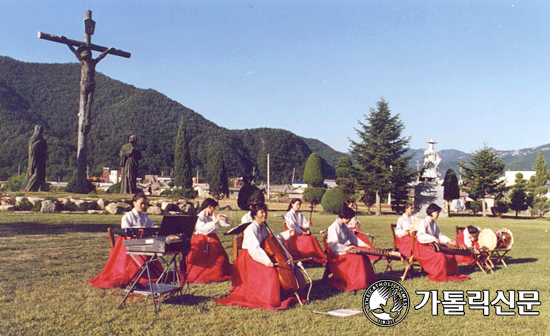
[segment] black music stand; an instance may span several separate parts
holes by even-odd
[[[184,283],[186,278],[186,267],[185,258],[190,249],[190,243],[197,217],[185,215],[177,215],[173,216],[164,216],[159,231],[159,235],[157,238],[143,239],[145,245],[149,240],[156,239],[166,240],[166,236],[175,235],[180,239],[178,250],[165,253],[164,252],[152,251],[145,252],[141,251],[126,251],[140,267],[131,279],[132,286],[126,290],[126,294],[118,306],[119,310],[124,304],[130,294],[134,293],[152,297],[155,313],[158,312],[157,306],[155,298],[168,294],[174,295],[181,292],[183,285],[179,275],[177,256],[180,255],[183,262],[183,267]],[[166,266],[156,282],[151,281],[151,265],[156,262],[164,262]],[[146,272],[149,283],[142,288],[138,288],[139,280]],[[136,259],[136,255],[146,256],[145,262],[143,263]],[[170,256],[168,263],[162,258],[166,256]],[[172,276],[169,280],[169,272],[172,272]]]

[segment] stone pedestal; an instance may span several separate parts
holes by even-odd
[[[440,213],[440,217],[447,217],[448,215],[444,206],[444,201],[443,196],[444,188],[435,182],[422,182],[415,186],[414,212],[414,216],[423,218],[427,217],[426,210],[429,204],[434,203],[442,208],[442,210]]]

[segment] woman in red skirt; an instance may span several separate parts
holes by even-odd
[[[418,260],[422,267],[428,274],[428,279],[432,281],[462,281],[470,278],[466,275],[460,275],[456,260],[454,255],[445,254],[441,252],[435,252],[428,244],[432,242],[444,244],[456,244],[449,238],[442,234],[435,220],[439,217],[440,207],[433,203],[428,206],[426,212],[428,216],[419,223],[417,235],[414,244],[414,258]]]
[[[356,237],[352,231],[346,226],[355,216],[355,211],[345,205],[341,210],[335,222],[329,226],[327,236],[328,250],[327,252],[328,262],[327,266],[329,275],[326,279],[328,284],[338,289],[345,291],[352,291],[366,288],[371,284],[378,280],[368,257],[360,254],[351,254],[347,251],[356,246],[368,246],[366,243]]]
[[[231,277],[232,282],[230,295],[224,298],[213,300],[223,305],[234,305],[251,308],[257,308],[269,310],[274,310],[285,309],[298,300],[290,293],[283,293],[278,275],[273,263],[265,251],[261,246],[264,241],[269,235],[265,222],[267,215],[267,207],[263,204],[257,204],[252,207],[251,211],[254,221],[243,231],[243,237],[242,250],[233,265]]]
[[[295,260],[311,258],[312,259],[305,261],[321,264],[326,263],[326,256],[318,241],[310,232],[311,222],[307,220],[299,211],[302,203],[300,199],[295,198],[290,201],[285,218],[285,224],[291,236],[285,245],[292,256]]]
[[[217,235],[219,225],[225,226],[229,226],[224,215],[220,214],[214,214],[215,209],[218,205],[218,202],[211,198],[207,198],[203,202],[200,209],[195,227],[195,233],[191,241],[191,248],[184,262],[182,259],[180,270],[186,270],[188,274],[182,274],[183,278],[189,283],[202,283],[219,282],[229,280],[231,271],[231,267],[228,256]]]

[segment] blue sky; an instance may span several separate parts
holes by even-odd
[[[405,126],[404,134],[411,137],[410,148],[425,148],[430,137],[437,141],[436,150],[453,148],[468,152],[481,148],[484,144],[502,150],[518,149],[550,143],[548,116],[550,109],[550,19],[550,1],[469,0],[451,1],[302,1],[242,1],[238,0],[146,1],[50,1],[0,0],[0,55],[28,62],[55,63],[75,62],[74,56],[63,45],[36,38],[39,31],[82,40],[84,11],[91,8],[97,26],[91,42],[132,52],[131,59],[109,56],[99,64],[97,70],[113,78],[138,87],[155,89],[199,113],[219,125],[231,129],[266,127],[283,128],[305,137],[318,139],[340,151],[349,151],[349,138],[357,139],[354,129],[381,97],[385,98],[394,114],[398,113]]]

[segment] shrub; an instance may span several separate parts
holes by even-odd
[[[25,177],[24,175],[16,175],[9,177],[5,184],[4,183],[3,189],[9,191],[18,191],[22,188]]]
[[[472,210],[474,215],[478,212],[482,211],[482,201],[480,200],[476,201],[467,201],[465,205],[466,207],[466,209]]]
[[[502,198],[496,201],[495,200],[495,204],[492,208],[491,206],[491,211],[495,216],[499,216],[499,218],[503,214],[509,211],[509,203],[506,199]]]
[[[34,205],[32,207],[32,211],[36,212],[40,212],[42,204],[42,201],[36,201]]]
[[[98,198],[98,195],[96,194],[89,194],[88,197],[91,198]]]
[[[165,197],[179,198],[192,199],[196,198],[198,193],[193,189],[184,189],[179,188],[172,190],[170,194]]]
[[[310,205],[310,209],[313,209],[316,205],[320,203],[326,191],[327,190],[323,188],[319,188],[309,187],[304,190],[303,196],[303,200],[308,202]]]
[[[330,189],[326,191],[321,200],[321,204],[325,212],[338,213],[344,205],[346,200],[346,196],[343,191],[339,186],[338,188]]]
[[[33,209],[33,204],[25,198],[15,206],[15,209],[21,211],[29,211]]]
[[[62,205],[61,209],[67,211],[78,211],[79,209],[79,208],[74,202],[68,201],[63,205]]]
[[[120,182],[118,182],[114,184],[107,190],[107,193],[120,193]]]
[[[70,192],[76,192],[76,172],[73,177],[68,182],[66,188],[65,186],[65,191]],[[91,180],[87,180],[86,189],[86,193],[89,193],[95,191],[95,186],[92,182]]]

